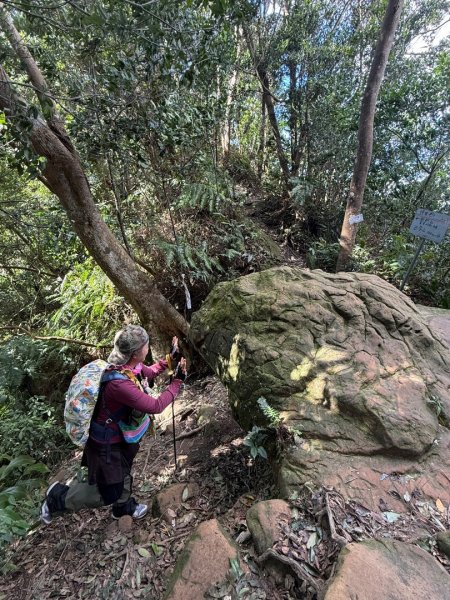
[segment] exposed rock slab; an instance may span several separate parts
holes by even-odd
[[[283,523],[289,524],[291,517],[291,513],[289,505],[283,500],[279,499],[263,501],[254,504],[247,512],[246,520],[248,527],[253,539],[254,545],[258,554],[263,554],[266,550],[271,548],[283,536],[280,527]]]
[[[416,305],[420,312],[426,320],[430,327],[439,333],[450,348],[450,310],[424,306],[420,305]]]
[[[429,554],[418,547],[393,540],[385,541],[371,540],[348,545],[340,553],[335,574],[326,592],[324,600],[347,600],[351,599],[378,600],[395,600],[411,598],[417,598],[421,600],[442,600],[450,598],[450,577],[443,567]]]
[[[300,483],[334,486],[346,496],[357,499],[371,508],[378,509],[381,497],[392,509],[401,510],[405,505],[388,493],[395,489],[401,496],[406,492],[418,491],[428,496],[450,503],[450,352],[440,335],[430,328],[413,303],[395,288],[376,276],[355,273],[333,274],[287,267],[279,267],[217,285],[192,320],[190,338],[228,388],[232,407],[237,419],[244,428],[267,422],[256,401],[262,396],[279,412],[285,424],[302,430],[303,443],[291,448],[279,468],[279,479],[282,492],[287,495]]]
[[[239,555],[237,547],[221,527],[217,520],[213,519],[200,524],[188,541],[176,565],[173,573],[169,581],[167,594],[165,600],[197,600],[204,598],[204,594],[214,585],[224,580],[230,572],[230,559],[237,559]]]
[[[165,520],[170,523],[174,517],[173,515],[181,505],[184,502],[197,495],[199,491],[199,487],[197,483],[193,482],[188,483],[183,483],[175,484],[163,490],[156,495],[152,504],[152,514],[156,517],[161,517]]]

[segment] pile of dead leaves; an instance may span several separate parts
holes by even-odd
[[[450,529],[450,513],[439,501],[435,504],[418,498],[407,498],[408,512],[399,514],[388,510],[378,512],[372,511],[353,501],[346,501],[343,496],[333,489],[322,488],[319,492],[312,493],[305,489],[300,498],[291,501],[293,520],[289,525],[281,525],[283,536],[272,549],[266,551],[258,560],[260,564],[270,559],[288,567],[297,580],[296,586],[292,581],[285,581],[287,587],[296,588],[300,598],[313,599],[322,593],[329,578],[333,575],[338,554],[346,544],[370,539],[389,538],[417,544],[436,558],[450,574],[450,561],[438,548],[436,542],[436,533]]]

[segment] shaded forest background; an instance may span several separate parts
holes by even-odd
[[[62,395],[76,368],[110,343],[114,331],[126,320],[137,320],[132,302],[125,300],[82,245],[57,197],[44,185],[46,162],[32,144],[32,122],[47,117],[55,106],[79,157],[101,216],[131,259],[177,311],[188,317],[184,282],[188,285],[195,311],[215,284],[292,258],[309,267],[335,270],[339,236],[355,157],[361,101],[386,5],[384,1],[305,0],[236,2],[196,0],[186,1],[25,0],[0,3],[0,10],[8,12],[48,83],[48,96],[39,102],[8,37],[0,32],[0,61],[19,97],[20,112],[0,112],[0,362],[0,484],[0,543],[26,531],[37,515],[37,504],[46,473],[69,449],[62,426]],[[417,208],[449,212],[450,122],[450,43],[441,34],[448,24],[449,2],[442,0],[406,1],[379,96],[375,120],[373,155],[364,197],[364,222],[360,225],[350,269],[378,274],[398,287],[419,242],[407,231]],[[439,245],[428,242],[405,291],[417,302],[450,309],[450,238]]]

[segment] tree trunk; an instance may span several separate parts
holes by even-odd
[[[297,78],[296,71],[297,67],[296,62],[288,61],[287,65],[289,72],[289,89],[288,102],[290,109],[289,121],[290,137],[290,148],[291,172],[294,177],[297,173],[298,167],[296,169],[297,156],[299,152],[298,125],[296,100],[297,94]]]
[[[257,155],[258,164],[257,165],[257,173],[259,181],[262,182],[262,179],[265,167],[266,143],[266,104],[261,96],[261,122],[259,136],[259,145]]]
[[[39,98],[44,114],[48,114],[47,121],[40,116],[36,118],[30,118],[31,130],[29,134],[34,150],[38,155],[46,158],[46,165],[41,180],[58,197],[66,212],[75,231],[84,245],[97,263],[117,288],[119,292],[135,309],[143,325],[151,328],[152,342],[160,346],[164,338],[176,335],[183,337],[187,335],[189,326],[187,322],[163,296],[155,285],[130,257],[107,226],[94,202],[89,185],[78,156],[56,112],[43,76],[20,37],[11,19],[0,1],[0,24],[18,55]],[[9,120],[24,111],[19,97],[15,92],[4,70],[0,65],[0,106]]]
[[[337,262],[336,271],[345,270],[351,257],[356,237],[357,223],[350,224],[350,218],[360,213],[363,200],[364,191],[371,159],[373,144],[373,125],[377,98],[394,38],[404,0],[389,0],[381,28],[380,37],[376,47],[361,106],[358,134],[358,146],[354,169],[348,196],[346,209],[341,231],[340,242],[340,249]]]
[[[283,148],[275,110],[274,98],[270,90],[269,78],[267,72],[264,62],[257,57],[256,52],[251,34],[247,26],[243,27],[244,34],[251,58],[259,80],[261,84],[263,101],[265,103],[269,120],[275,140],[278,157],[282,174],[283,182],[287,192],[290,188],[290,178],[289,163]]]
[[[230,146],[232,130],[232,107],[238,85],[239,77],[239,65],[241,50],[241,44],[238,39],[236,51],[236,62],[228,84],[228,91],[226,100],[224,124],[223,125],[221,139],[222,154],[225,156],[230,153]],[[240,31],[237,31],[237,37],[239,38]]]

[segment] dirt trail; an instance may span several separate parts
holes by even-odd
[[[187,386],[175,405],[177,435],[197,429],[196,414],[202,405],[209,404],[213,407],[213,420],[199,432],[177,442],[179,470],[174,469],[171,409],[167,409],[160,417],[160,428],[155,439],[149,435],[143,443],[134,466],[134,493],[138,501],[151,504],[152,497],[162,489],[174,483],[194,481],[200,486],[200,495],[178,507],[176,520],[169,524],[148,514],[142,521],[133,524],[131,533],[121,533],[108,508],[84,511],[56,519],[47,527],[38,525],[27,538],[17,541],[8,552],[8,560],[18,568],[0,580],[0,600],[44,600],[50,598],[119,600],[130,598],[162,598],[167,577],[171,572],[187,537],[200,522],[212,518],[220,518],[224,526],[230,528],[231,536],[236,537],[235,524],[244,523],[246,510],[256,499],[269,497],[272,491],[269,467],[266,463],[254,467],[242,442],[244,433],[232,418],[224,387],[213,376]],[[79,466],[79,452],[73,455],[54,477],[73,476]],[[166,434],[160,433],[167,427]]]

